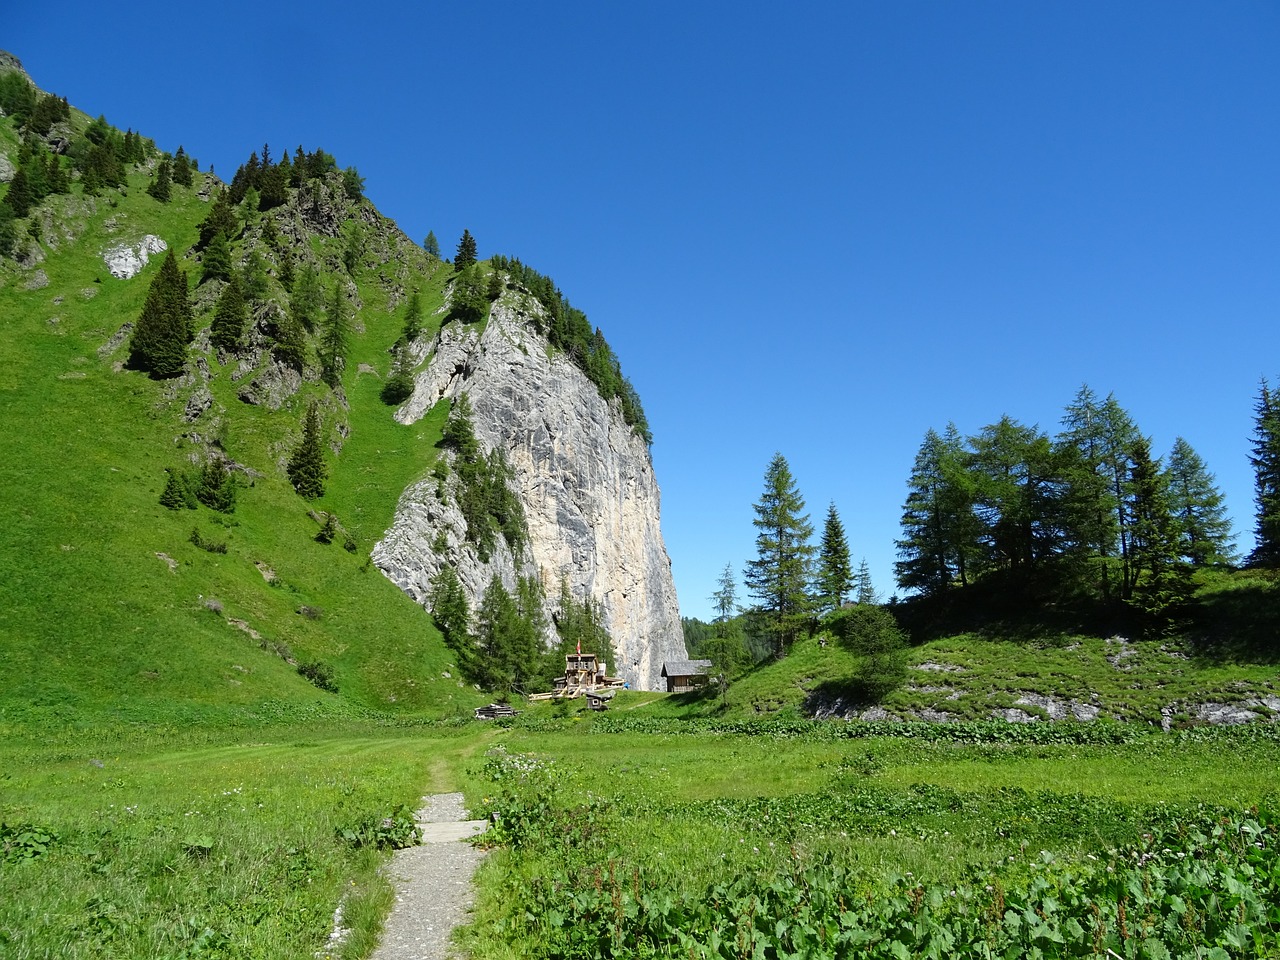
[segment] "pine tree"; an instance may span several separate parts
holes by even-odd
[[[1231,523],[1226,513],[1224,497],[1203,461],[1185,439],[1177,437],[1171,451],[1166,472],[1170,509],[1179,527],[1179,554],[1193,566],[1230,563],[1235,555]]]
[[[193,321],[185,274],[178,267],[171,248],[150,287],[142,312],[131,335],[129,365],[135,369],[146,371],[155,379],[173,378],[181,374],[185,365],[187,350],[193,335]]]
[[[459,241],[454,261],[455,270],[461,271],[477,263],[477,247],[475,239],[465,228],[464,232]]]
[[[172,171],[171,162],[167,156],[161,159],[157,169],[156,178],[147,189],[147,193],[155,199],[163,203],[169,202],[171,195]]]
[[[440,260],[440,249],[438,241],[433,231],[429,231],[424,241],[423,245],[424,249],[428,256],[434,260]]]
[[[753,523],[757,530],[757,559],[748,562],[744,580],[752,595],[761,602],[757,608],[773,641],[775,656],[783,656],[810,616],[812,605],[808,587],[814,549],[810,542],[814,530],[804,511],[804,501],[797,488],[785,458],[778,452],[767,469],[762,497],[754,506],[756,517]]]
[[[827,612],[838,608],[843,605],[849,592],[852,580],[850,564],[850,553],[845,533],[834,503],[830,502],[819,550],[818,571],[816,582],[819,612]]]
[[[322,379],[329,386],[335,389],[339,386],[348,348],[349,328],[345,299],[341,282],[335,282],[326,312],[318,350],[322,371]]]
[[[320,433],[321,425],[316,402],[311,402],[303,426],[303,434],[287,465],[287,474],[296,491],[305,499],[313,500],[323,496],[327,472]]]
[[[1280,397],[1271,391],[1265,378],[1261,383],[1255,410],[1255,427],[1250,460],[1255,472],[1255,546],[1249,558],[1250,565],[1271,567],[1280,566]]]
[[[216,348],[227,353],[234,353],[238,349],[248,318],[248,309],[240,283],[233,274],[218,298],[215,308],[211,329],[211,341]]]

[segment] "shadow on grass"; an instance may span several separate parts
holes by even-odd
[[[1212,663],[1280,663],[1280,571],[1249,570],[1236,573],[1228,580],[1200,593],[1193,614],[1190,632],[1193,654],[1201,661]]]

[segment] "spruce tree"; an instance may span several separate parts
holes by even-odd
[[[172,171],[171,162],[168,157],[163,157],[159,163],[155,179],[147,189],[147,193],[155,199],[163,203],[169,202],[171,195]]]
[[[1193,593],[1189,569],[1180,559],[1177,524],[1170,508],[1166,475],[1161,472],[1158,462],[1152,460],[1147,438],[1139,437],[1131,452],[1130,558],[1133,581],[1126,600],[1143,615],[1146,632],[1161,634],[1166,633]]]
[[[238,349],[248,318],[248,309],[239,280],[233,275],[220,295],[216,305],[211,328],[211,341],[216,348],[227,353],[234,353]]]
[[[303,434],[287,465],[287,474],[296,491],[305,499],[312,500],[322,497],[327,473],[320,433],[321,428],[317,405],[314,401],[310,404],[303,426]]]
[[[183,147],[179,146],[174,158],[172,175],[173,183],[186,187],[192,186],[193,176],[192,167]]]
[[[230,247],[225,234],[218,233],[213,238],[203,252],[201,259],[202,274],[200,283],[215,279],[227,281],[233,276],[232,256]]]
[[[318,270],[311,260],[306,260],[296,274],[290,298],[290,312],[308,332],[314,331],[325,302],[324,286]]]
[[[433,618],[448,645],[461,657],[468,658],[460,664],[465,671],[471,667],[470,658],[474,655],[473,642],[469,632],[471,614],[465,592],[454,568],[447,564],[442,566],[432,580],[428,601]]]
[[[335,282],[326,312],[318,350],[322,371],[322,379],[329,386],[335,389],[339,386],[348,348],[349,331],[345,300],[341,282]]]
[[[810,542],[814,530],[804,511],[804,503],[783,454],[777,453],[767,469],[762,497],[754,506],[756,517],[752,522],[757,529],[757,558],[748,562],[743,578],[752,595],[760,601],[756,609],[761,616],[772,639],[775,656],[781,657],[796,638],[811,614],[812,603],[808,590],[814,548]]]
[[[477,263],[477,247],[475,239],[465,228],[464,232],[459,241],[454,261],[455,270],[461,271]]]
[[[306,363],[306,339],[304,327],[290,310],[278,322],[276,342],[272,349],[274,356],[282,363],[300,373],[304,372]]]
[[[240,225],[229,192],[224,188],[219,191],[210,208],[209,212],[201,223],[198,248],[205,249],[219,233],[228,241],[238,236],[240,232]]]
[[[1255,410],[1255,427],[1250,460],[1255,472],[1255,545],[1249,559],[1251,565],[1271,567],[1280,566],[1280,397],[1270,389],[1268,382],[1264,379],[1261,383]]]
[[[852,580],[849,549],[844,529],[834,503],[830,503],[819,550],[818,573],[816,581],[819,612],[826,612],[837,609],[843,605],[849,592]]]
[[[421,333],[422,310],[420,294],[416,289],[410,296],[408,301],[402,335],[403,341],[407,343],[417,339]]]
[[[187,350],[193,335],[193,321],[185,274],[178,267],[171,248],[150,287],[143,309],[131,335],[129,365],[133,368],[147,372],[155,379],[173,378],[181,374],[185,365]]]

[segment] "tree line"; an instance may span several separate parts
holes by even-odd
[[[900,587],[930,597],[993,578],[1026,596],[1044,599],[1078,597],[1121,603],[1142,614],[1147,628],[1163,629],[1193,593],[1192,570],[1232,562],[1235,552],[1223,496],[1201,458],[1184,438],[1177,437],[1166,461],[1153,455],[1150,441],[1112,395],[1101,399],[1086,385],[1066,408],[1056,437],[1006,416],[966,438],[953,426],[927,432],[913,463],[903,512],[895,573]]]

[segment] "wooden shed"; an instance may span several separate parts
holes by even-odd
[[[683,693],[702,688],[709,682],[708,673],[713,666],[711,660],[699,659],[701,660],[665,661],[661,674],[666,680],[668,693]]]

